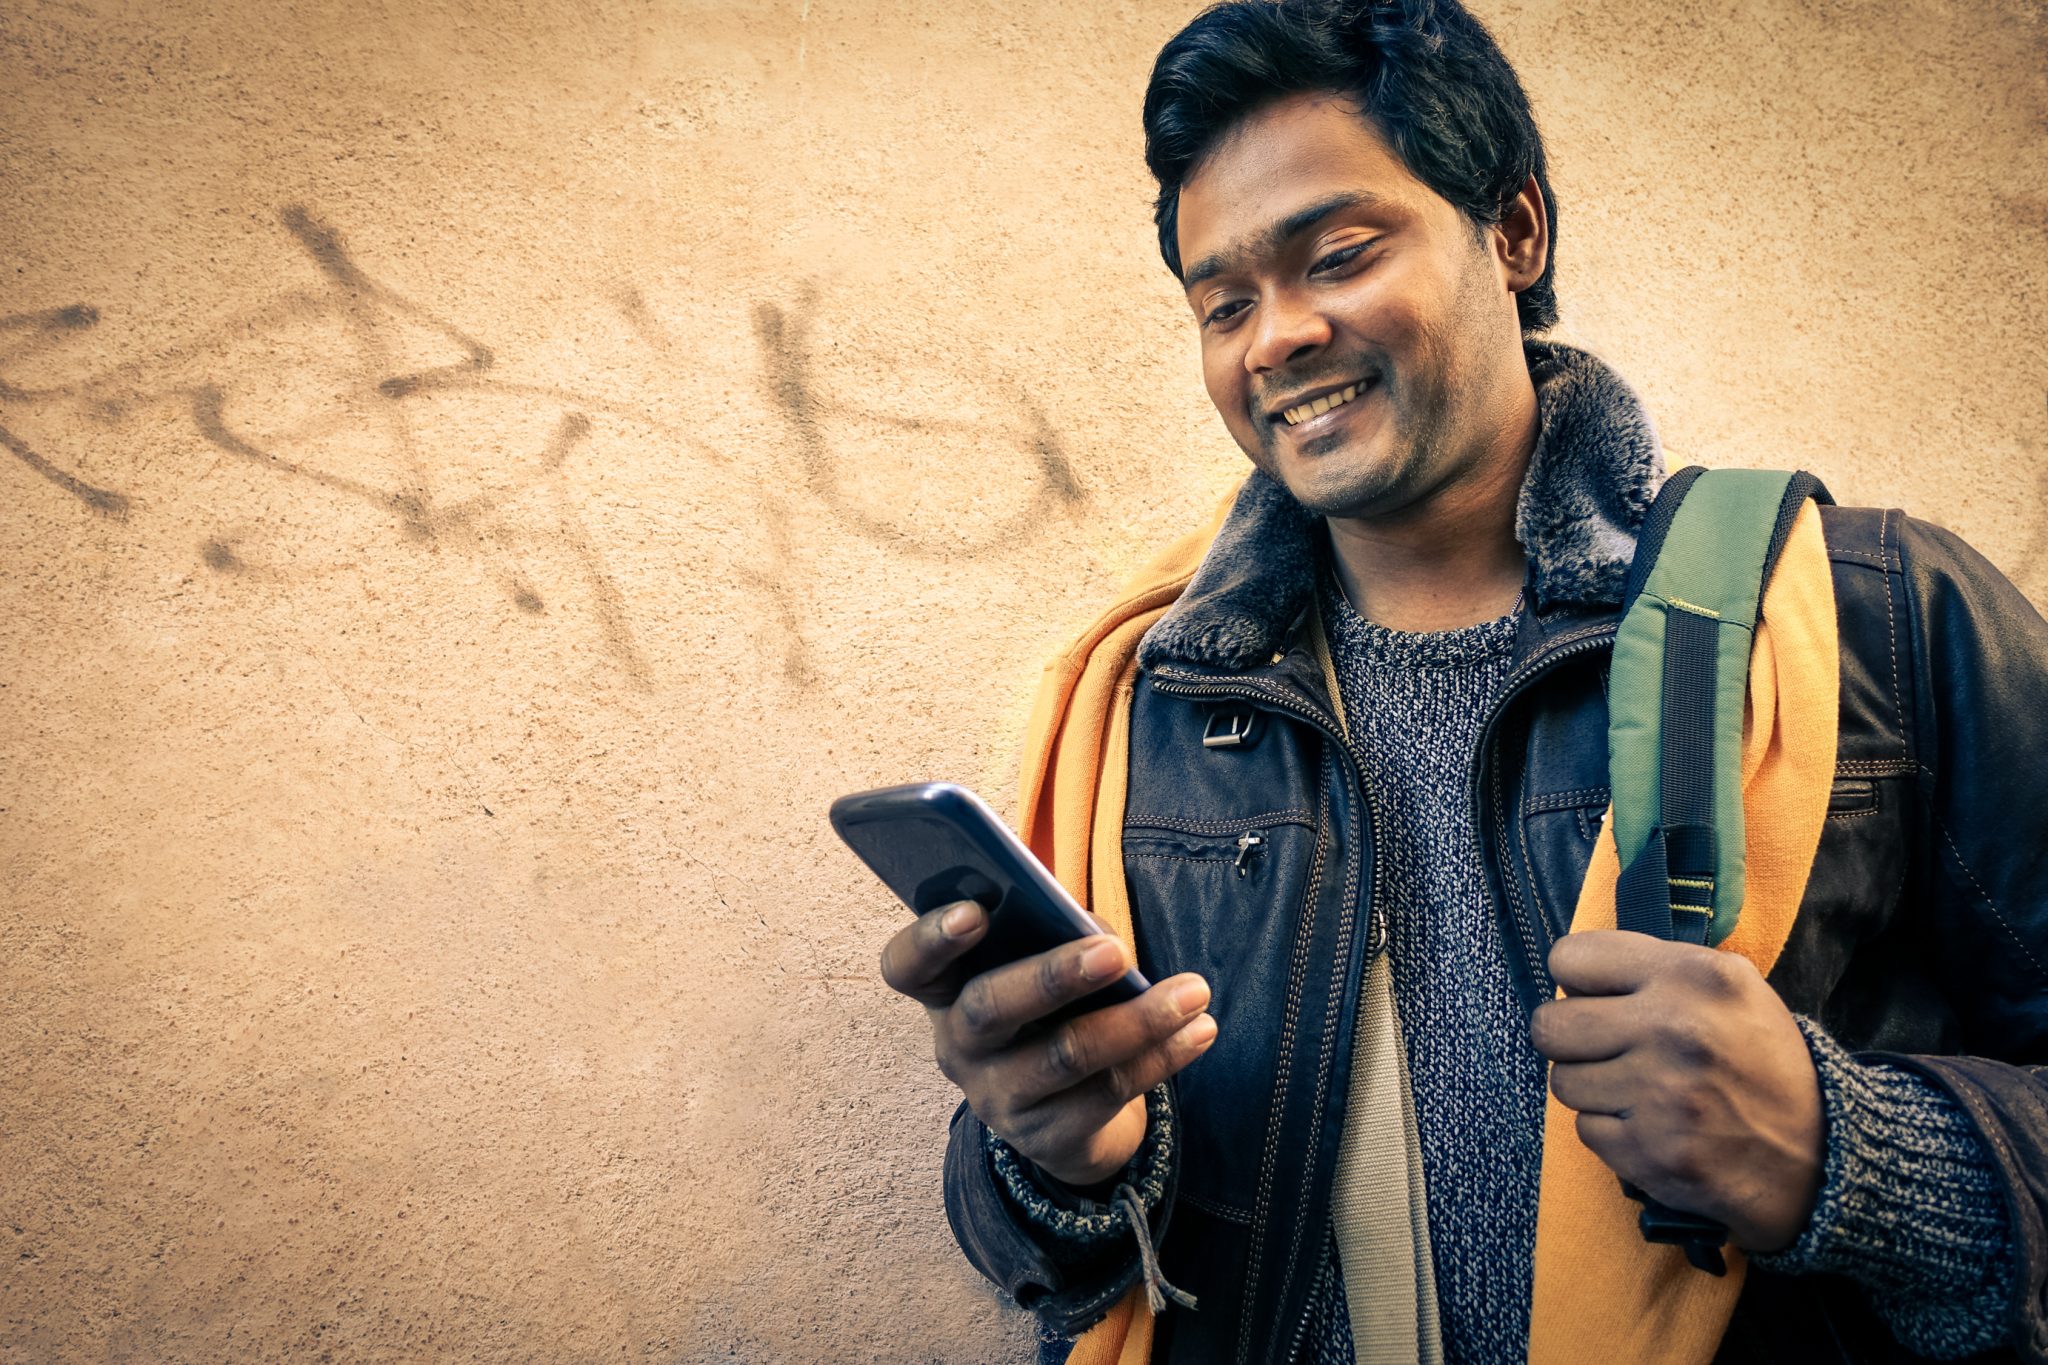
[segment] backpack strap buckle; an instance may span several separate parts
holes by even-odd
[[[1651,1199],[1640,1189],[1623,1180],[1623,1193],[1644,1205],[1639,1214],[1639,1229],[1646,1242],[1680,1246],[1691,1266],[1711,1275],[1722,1276],[1728,1271],[1721,1249],[1728,1236],[1728,1229],[1713,1220],[1673,1209]]]

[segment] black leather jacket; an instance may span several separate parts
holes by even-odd
[[[1166,1276],[1201,1302],[1161,1318],[1155,1360],[1252,1364],[1291,1360],[1326,1238],[1362,963],[1385,937],[1375,929],[1372,832],[1357,759],[1342,738],[1300,608],[1299,511],[1256,475],[1186,596],[1147,638],[1135,701],[1124,848],[1142,968],[1152,980],[1192,969],[1214,983],[1218,1043],[1173,1083],[1181,1120],[1174,1175],[1154,1224]],[[1953,535],[1894,511],[1823,509],[1839,612],[1842,680],[1837,780],[1800,916],[1769,981],[1793,1011],[1812,1016],[1849,1049],[1896,1054],[1955,1096],[1977,1127],[2003,1179],[2022,1263],[2006,1358],[2048,1358],[2048,981],[2048,624],[1996,570]],[[1605,680],[1618,613],[1619,583],[1607,567],[1558,551],[1527,525],[1533,609],[1522,611],[1512,673],[1484,727],[1473,774],[1474,816],[1508,958],[1526,1008],[1548,999],[1547,947],[1567,926],[1607,800]],[[1098,1265],[1063,1264],[1002,1196],[985,1157],[981,1124],[962,1106],[946,1162],[946,1209],[964,1251],[985,1275],[1048,1323],[1072,1333],[1097,1320],[1138,1274],[1128,1245]],[[1719,1358],[1732,1361],[1908,1360],[1854,1283],[1820,1276],[1791,1279],[1752,1270]],[[1229,710],[1257,717],[1248,744],[1205,748],[1204,729]],[[1629,488],[1608,509],[1612,523],[1632,531],[1648,492]],[[1263,837],[1249,876],[1236,873],[1244,832]],[[1627,543],[1608,546],[1625,570]]]

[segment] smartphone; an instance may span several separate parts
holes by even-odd
[[[968,976],[1104,931],[979,797],[962,786],[943,782],[902,785],[850,794],[832,803],[829,820],[841,839],[917,915],[962,900],[975,900],[988,912],[989,926],[982,940],[959,959]],[[1107,1004],[1138,998],[1151,985],[1134,966],[1122,976],[1039,1021],[1041,1028]]]

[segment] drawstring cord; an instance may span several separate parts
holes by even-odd
[[[1125,1213],[1138,1243],[1149,1306],[1154,1317],[1164,1314],[1169,1300],[1189,1310],[1196,1310],[1198,1300],[1167,1281],[1159,1265],[1142,1202],[1135,1188],[1128,1181],[1117,1185],[1113,1201]]]

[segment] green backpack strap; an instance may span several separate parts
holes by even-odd
[[[1669,939],[1717,946],[1737,924],[1744,893],[1744,829],[1741,793],[1741,745],[1751,646],[1763,591],[1797,514],[1806,501],[1833,502],[1821,483],[1809,473],[1689,467],[1670,477],[1648,511],[1628,580],[1609,684],[1609,764],[1615,840],[1622,870],[1617,893],[1617,926]]]
[[[1717,946],[1736,927],[1744,893],[1744,822],[1741,787],[1742,731],[1751,648],[1764,589],[1793,523],[1806,501],[1833,502],[1826,489],[1809,473],[1685,468],[1669,478],[1647,513],[1627,583],[1608,689],[1612,821],[1621,870],[1616,893],[1617,926],[1665,939]],[[1645,1204],[1638,1221],[1645,1240],[1681,1246],[1693,1267],[1724,1275],[1727,1229],[1710,1219],[1662,1206],[1623,1181],[1624,1192]]]

